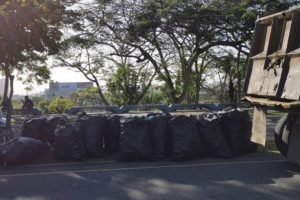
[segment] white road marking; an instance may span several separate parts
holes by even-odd
[[[0,175],[0,178],[14,177],[29,176],[50,175],[54,175],[72,173],[80,173],[101,172],[107,172],[120,171],[141,170],[156,169],[173,168],[192,167],[209,166],[230,165],[252,164],[265,164],[272,163],[285,162],[285,160],[284,159],[280,160],[276,159],[278,160],[258,161],[249,161],[229,162],[209,163],[188,164],[174,165],[167,165],[153,166],[133,167],[115,168],[101,169],[81,170],[60,171],[45,172],[27,173],[12,174],[6,175]]]

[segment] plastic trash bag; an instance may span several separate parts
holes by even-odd
[[[168,125],[168,121],[171,117],[170,115],[160,114],[149,114],[146,119],[149,121],[149,125],[150,137],[154,159],[158,160],[168,156],[170,153],[170,146],[171,140],[170,133]]]
[[[121,125],[119,116],[111,116],[113,117],[108,117],[107,121],[106,128],[104,135],[104,141],[105,151],[111,153],[116,153],[119,151],[120,139]]]
[[[204,156],[204,147],[203,142],[200,137],[198,132],[197,123],[197,119],[194,117],[178,116],[174,116],[169,122],[170,129],[172,137],[172,160],[179,161],[181,161],[191,159],[200,158]]]
[[[7,143],[3,144],[0,146],[1,152],[1,160],[2,164],[7,165],[16,165],[29,164],[31,163],[40,157],[46,154],[49,150],[49,146],[43,142],[42,141],[31,138],[25,137],[20,137],[14,139]]]
[[[211,115],[203,115],[198,117],[198,128],[200,136],[204,139],[205,147],[206,151],[209,156],[219,157],[226,158],[232,158],[232,154],[230,149],[225,138],[224,134],[222,130],[220,119],[217,115],[213,114],[209,114]]]
[[[248,112],[244,111],[232,110],[232,111],[220,113],[220,118],[222,126],[223,131],[229,146],[232,152],[233,156],[236,156],[246,154],[255,151],[257,146],[256,144],[250,141],[251,137],[252,122]]]
[[[78,130],[78,128],[70,123],[67,123],[66,125],[56,128],[54,136],[54,155],[57,160],[74,161],[79,161],[83,160],[86,156],[84,141],[82,136]]]
[[[130,119],[125,119],[121,125],[120,145],[119,156],[119,160],[123,161],[146,160],[153,160],[152,150],[151,145],[149,130],[149,126],[148,121],[142,118],[132,118]]]
[[[104,134],[106,130],[106,128],[107,118],[103,116],[89,116],[90,117],[88,117],[78,120],[80,133],[82,134],[85,142],[85,146],[89,157],[102,157],[104,153],[104,144],[103,142],[104,138]]]
[[[47,136],[44,132],[44,126],[47,119],[48,118],[42,117],[40,118],[33,118],[26,121],[22,124],[21,131],[21,136],[26,137],[27,137],[43,141],[44,142],[48,141],[47,140]]]

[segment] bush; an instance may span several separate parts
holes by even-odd
[[[71,108],[71,107],[75,105],[75,104],[71,99],[67,98],[59,97],[55,97],[51,102],[49,106],[49,112],[52,114],[59,114],[63,113],[67,110]]]

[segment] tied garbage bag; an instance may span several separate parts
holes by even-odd
[[[170,152],[170,140],[171,142],[168,126],[168,121],[171,117],[169,115],[161,114],[150,114],[146,117],[149,122],[149,128],[151,141],[153,153],[153,156],[155,160],[161,159],[167,156]]]
[[[57,160],[76,161],[80,161],[84,159],[86,154],[85,150],[84,141],[81,134],[79,133],[78,128],[70,123],[67,123],[66,125],[56,128],[54,136],[54,155]]]
[[[106,128],[107,118],[103,116],[87,116],[89,117],[85,117],[78,120],[80,133],[82,134],[85,142],[85,146],[89,157],[102,157],[104,152],[104,143],[103,145],[104,135]]]
[[[47,118],[45,122],[44,121],[43,131],[43,135],[45,135],[46,139],[49,144],[53,145],[54,141],[54,137],[55,129],[59,126],[66,125],[64,124],[68,123],[68,118],[65,116],[52,116],[48,118]]]
[[[106,130],[104,134],[104,141],[105,151],[111,153],[115,153],[119,151],[120,137],[121,128],[120,117],[118,116],[111,116],[113,117],[108,117],[106,126]]]
[[[246,154],[251,152],[256,151],[257,145],[254,143],[250,142],[251,136],[252,122],[248,112],[246,111],[232,110],[232,111],[220,113],[220,118],[222,126],[222,129],[225,135],[227,141],[234,157],[235,156]]]
[[[47,119],[48,118],[42,117],[40,118],[34,118],[27,120],[22,124],[21,131],[21,136],[26,137],[27,137],[43,141],[44,142],[48,141],[47,140],[47,135],[43,132],[44,128],[44,125]]]
[[[3,144],[0,146],[1,152],[1,160],[2,164],[7,165],[19,165],[32,163],[34,161],[49,152],[49,146],[41,141],[32,138],[24,137],[20,137],[14,139],[7,143]]]
[[[209,156],[219,157],[226,158],[232,158],[232,154],[223,133],[220,121],[220,119],[217,115],[213,114],[211,114],[207,115],[199,116],[198,121],[198,128],[200,136],[204,139],[206,151]]]
[[[203,142],[200,137],[198,132],[197,125],[197,119],[193,117],[179,116],[174,116],[169,122],[172,140],[172,159],[176,161],[181,161],[191,159],[199,158],[204,156],[204,149]]]
[[[146,160],[153,160],[151,144],[149,132],[149,126],[148,121],[142,118],[133,118],[129,119],[125,119],[121,125],[120,145],[119,156],[119,160],[123,161]]]

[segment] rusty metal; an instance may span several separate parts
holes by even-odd
[[[280,107],[289,109],[293,107],[300,108],[300,25],[300,6],[295,8],[258,19],[256,23],[251,54],[250,57],[244,90],[245,99],[255,104],[274,107],[280,106]]]

